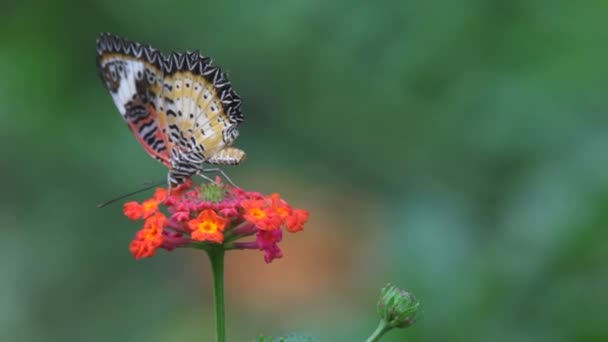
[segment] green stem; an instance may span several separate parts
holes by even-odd
[[[383,335],[388,331],[391,329],[385,321],[384,319],[381,319],[378,326],[374,332],[372,334],[366,341],[367,342],[371,342],[378,341],[382,335]]]
[[[214,288],[216,326],[216,342],[225,342],[225,319],[224,296],[224,250],[222,245],[214,248],[210,248],[207,252],[212,267]]]

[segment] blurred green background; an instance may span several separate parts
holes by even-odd
[[[95,38],[103,30],[155,46],[163,51],[199,49],[225,69],[244,102],[245,119],[236,145],[249,153],[244,165],[226,170],[241,187],[266,193],[279,192],[293,204],[311,210],[311,220],[303,233],[285,236],[284,258],[266,266],[260,252],[235,252],[227,256],[228,340],[248,341],[260,333],[279,335],[294,331],[308,333],[324,341],[362,341],[376,326],[375,302],[380,288],[389,281],[412,290],[423,302],[423,319],[408,331],[390,332],[385,341],[608,341],[608,267],[608,126],[606,89],[608,85],[608,3],[604,1],[527,1],[473,0],[451,1],[152,1],[125,0],[113,2],[75,1],[3,1],[0,5],[0,119],[1,169],[0,341],[210,341],[213,335],[212,297],[209,267],[203,254],[180,250],[135,262],[127,247],[138,226],[122,216],[120,204],[97,210],[96,203],[140,187],[143,181],[165,179],[167,169],[146,155],[125,126],[95,71]]]

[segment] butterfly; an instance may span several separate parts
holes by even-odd
[[[96,46],[98,71],[118,110],[132,132],[147,153],[169,168],[168,181],[170,187],[176,187],[184,183],[196,174],[217,169],[204,169],[202,164],[223,165],[237,165],[245,159],[245,152],[231,146],[238,136],[238,124],[243,121],[240,98],[235,92],[225,73],[212,64],[211,58],[201,55],[198,51],[182,53],[174,52],[167,56],[150,46],[124,39],[109,33],[103,33],[98,37]]]

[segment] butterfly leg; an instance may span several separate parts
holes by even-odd
[[[238,187],[228,176],[224,171],[218,168],[209,168],[211,169],[206,169],[199,171],[198,175],[208,180],[210,180],[215,183],[217,182],[213,181],[208,177],[202,174],[204,173],[208,173],[215,172],[219,173],[222,177],[228,181],[228,183],[235,187],[239,188]]]
[[[200,171],[196,174],[198,175],[204,179],[210,182],[211,183],[218,184],[217,182],[204,174],[203,173],[203,172],[207,172],[207,170],[202,170],[204,171]]]

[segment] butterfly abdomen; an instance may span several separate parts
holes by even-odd
[[[228,147],[219,151],[207,160],[208,163],[218,165],[237,165],[241,163],[241,162],[245,160],[246,156],[245,152],[239,149],[235,148]]]

